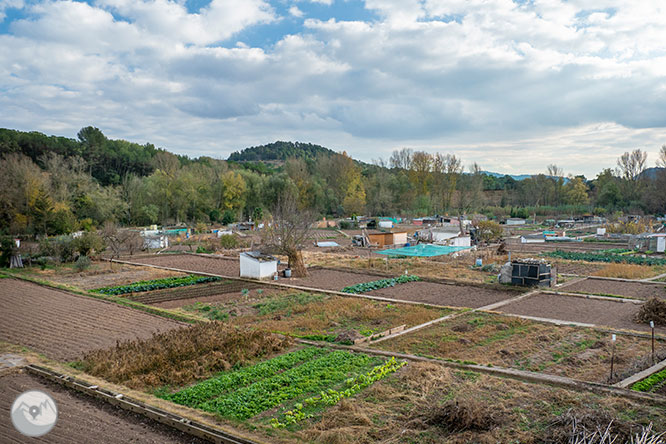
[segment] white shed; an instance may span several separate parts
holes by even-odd
[[[524,225],[526,224],[526,220],[521,218],[510,218],[506,220],[506,225]]]
[[[143,235],[143,249],[150,249],[165,248],[169,246],[169,238],[165,235]]]
[[[240,277],[243,277],[257,279],[271,279],[277,272],[277,260],[275,257],[261,253],[256,251],[240,253]]]
[[[378,223],[378,227],[381,228],[393,228],[393,222],[390,220],[380,220]]]

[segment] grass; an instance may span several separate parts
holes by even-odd
[[[350,401],[344,400],[323,412],[321,416],[304,423],[299,428],[273,431],[275,442],[359,443],[400,442],[421,444],[448,443],[515,443],[568,442],[561,438],[570,431],[569,423],[559,422],[557,416],[565,413],[576,416],[587,425],[614,419],[614,428],[622,430],[653,421],[657,430],[664,430],[666,419],[662,409],[627,400],[539,385],[534,385],[480,374],[474,375],[430,363],[412,363],[401,371],[392,375],[360,392]],[[634,415],[635,420],[624,419]]]
[[[404,324],[411,326],[444,316],[454,310],[428,307],[412,304],[388,303],[360,298],[354,298],[315,293],[288,291],[276,294],[252,292],[241,298],[214,303],[183,307],[194,311],[181,310],[185,313],[191,313],[204,320],[209,313],[214,313],[216,317],[222,317],[232,324],[239,326],[252,326],[265,330],[301,338],[346,343],[354,339],[385,331],[391,328]]]
[[[592,275],[596,276],[632,279],[644,279],[663,273],[664,267],[640,265],[618,263],[614,263],[606,266]]]
[[[607,333],[591,329],[554,325],[499,315],[479,312],[467,314],[372,346],[380,349],[464,362],[470,361],[485,365],[490,365],[560,375],[595,382],[606,382],[611,349],[610,337]],[[616,345],[615,371],[619,374],[629,370],[636,361],[650,354],[650,339],[619,335]]]
[[[291,347],[292,341],[288,338],[281,338],[275,335],[252,329],[232,327],[218,322],[210,322],[156,334],[150,339],[119,342],[112,348],[93,351],[84,355],[83,359],[74,365],[78,369],[113,382],[139,389],[172,385],[181,386],[210,376],[211,374],[237,366],[241,366],[272,355]]]

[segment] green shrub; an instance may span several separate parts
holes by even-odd
[[[220,246],[224,249],[233,249],[238,247],[238,239],[233,235],[222,235],[219,240],[220,240]]]
[[[90,258],[84,255],[80,255],[82,256],[79,256],[74,265],[75,269],[80,272],[87,270],[91,266],[91,262]]]
[[[593,262],[618,263],[625,263],[637,265],[646,265],[650,266],[661,265],[666,265],[666,259],[630,255],[634,252],[633,251],[624,249],[612,249],[597,253],[570,252],[557,250],[553,252],[543,253],[547,256],[569,260],[573,260]]]

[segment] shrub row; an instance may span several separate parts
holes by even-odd
[[[131,293],[187,286],[203,283],[215,282],[222,279],[218,277],[213,277],[189,275],[182,277],[174,277],[152,280],[136,282],[128,285],[103,287],[91,291],[109,295],[119,295]]]
[[[347,293],[359,294],[382,288],[391,287],[396,285],[420,280],[419,276],[409,275],[402,275],[398,277],[368,282],[345,287],[340,291]]]

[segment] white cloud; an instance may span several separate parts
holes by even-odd
[[[299,18],[303,17],[304,13],[298,7],[294,5],[289,8],[289,13],[293,16]]]
[[[569,172],[591,174],[602,166],[611,166],[619,153],[638,147],[654,151],[665,142],[666,101],[666,29],[659,22],[666,12],[657,2],[630,2],[626,0],[536,0],[521,5],[508,0],[366,0],[366,7],[377,15],[372,21],[306,20],[275,41],[262,47],[252,47],[251,40],[233,41],[238,33],[262,24],[296,22],[282,19],[266,0],[215,0],[195,13],[189,13],[182,2],[162,0],[99,0],[93,5],[69,1],[44,1],[28,5],[30,18],[11,22],[10,33],[0,35],[0,126],[73,135],[83,126],[94,124],[110,136],[153,142],[184,153],[226,156],[230,151],[278,139],[310,141],[345,150],[364,160],[390,155],[390,150],[403,146],[459,152],[466,161],[479,160],[484,168],[517,173],[541,171],[547,163],[562,164]],[[293,17],[303,12],[294,3],[287,9]]]

